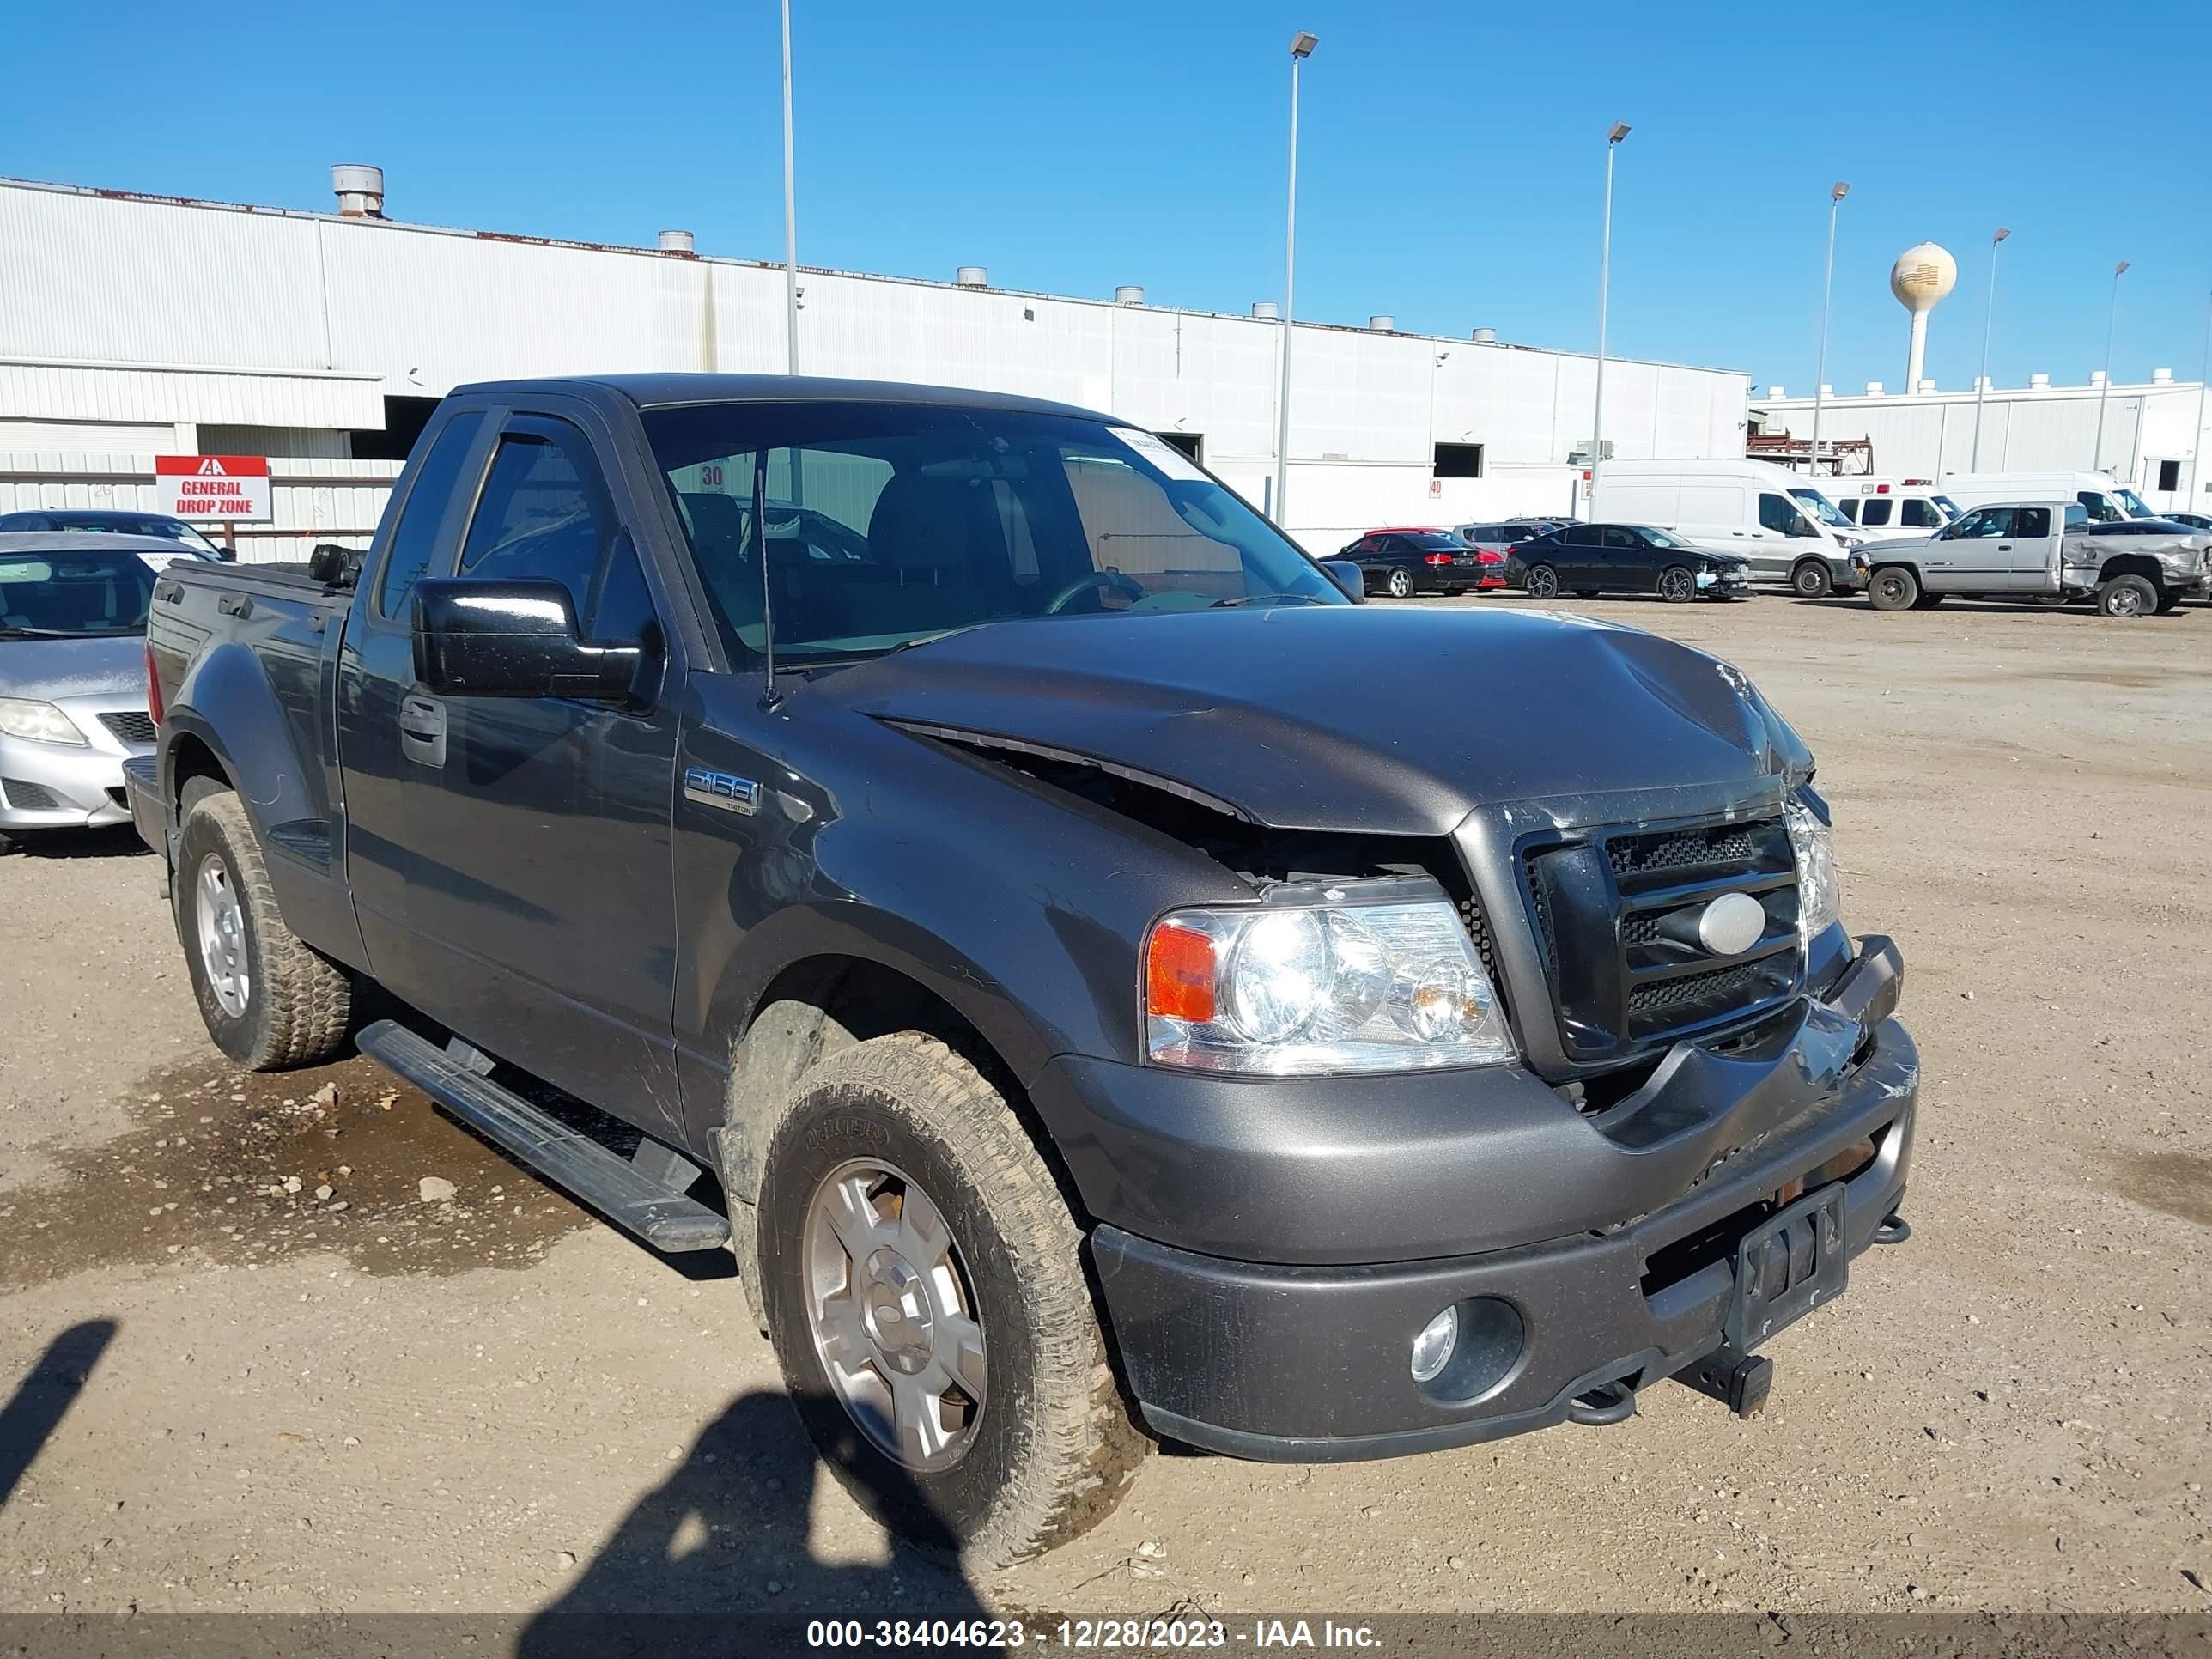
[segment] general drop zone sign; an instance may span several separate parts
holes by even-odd
[[[186,521],[261,522],[271,518],[270,465],[266,457],[211,456],[156,456],[155,464],[159,512]]]

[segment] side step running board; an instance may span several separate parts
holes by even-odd
[[[359,1049],[425,1093],[451,1113],[538,1173],[661,1251],[673,1253],[719,1248],[728,1243],[728,1224],[720,1213],[650,1179],[636,1166],[468,1067],[394,1021],[382,1020],[367,1026],[358,1036]]]

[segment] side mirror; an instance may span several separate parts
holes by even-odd
[[[307,571],[311,579],[326,586],[352,586],[357,578],[360,556],[356,550],[337,544],[318,544],[312,549],[307,560]]]
[[[570,698],[586,701],[623,701],[634,695],[646,653],[641,645],[600,645],[582,641],[571,595],[564,584],[551,580],[479,580],[465,578],[418,580],[412,594],[414,663],[417,680],[433,692],[459,696]]]
[[[1351,560],[1339,557],[1320,561],[1322,568],[1347,596],[1356,603],[1364,600],[1364,579],[1359,566]]]

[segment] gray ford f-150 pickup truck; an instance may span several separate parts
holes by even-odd
[[[130,773],[136,821],[165,859],[192,983],[213,1040],[242,1066],[283,1067],[337,1054],[370,981],[411,1012],[359,1030],[358,1044],[520,1159],[662,1250],[730,1248],[809,1431],[840,1478],[893,1523],[999,1562],[1044,1549],[1111,1510],[1153,1435],[1242,1457],[1322,1462],[1443,1449],[1565,1422],[1620,1423],[1646,1386],[1675,1376],[1749,1414],[1769,1385],[1768,1337],[1843,1291],[1856,1254],[1899,1239],[1919,1073],[1890,941],[1845,933],[1826,807],[1805,746],[1734,667],[1642,631],[1532,612],[1425,613],[1368,606],[1176,449],[1101,415],[1005,396],[823,380],[649,375],[464,387],[432,417],[365,558],[322,548],[307,568],[172,567],[150,607],[157,751]],[[625,1121],[644,1137],[626,1159],[545,1109],[550,1086]]]

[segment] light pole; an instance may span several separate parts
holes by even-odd
[[[1818,453],[1825,389],[1825,357],[1832,286],[1833,258],[1838,212],[1841,201],[1847,196],[1850,185],[1839,180],[1831,189],[1831,209],[1818,352],[1808,475],[1818,478]]]
[[[2200,395],[2197,431],[2191,451],[2191,486],[2186,510],[2199,511],[2197,503],[2201,496],[2208,384],[2212,384],[2212,295],[2208,295],[2206,336],[2203,365],[2200,371]]]
[[[1291,361],[1293,324],[1296,200],[1300,65],[1317,45],[1317,35],[1302,30],[1295,34],[1290,46],[1291,63],[1288,190],[1285,237],[1285,281],[1282,308],[1275,477],[1272,507],[1274,521],[1279,528],[1287,526],[1285,501],[1290,418]]]
[[[781,0],[783,145],[784,150],[784,196],[786,245],[787,373],[796,376],[799,368],[798,334],[799,297],[796,259],[792,60],[790,0]]]
[[[2093,449],[2092,471],[2101,471],[2102,440],[2109,389],[2113,340],[2116,329],[2117,309],[2120,276],[2130,268],[2128,261],[2122,260],[2116,264],[2112,275],[2112,289],[2103,374],[2100,380],[2095,441]]]
[[[1599,470],[1602,456],[1602,422],[1609,277],[1610,234],[1615,149],[1632,131],[1628,124],[1617,122],[1608,130],[1604,208],[1601,243],[1598,354],[1595,368],[1592,442],[1590,455],[1590,502],[1594,505]]]
[[[2009,235],[2008,227],[1999,227],[1993,234],[1991,245],[1991,259],[1981,368],[1977,384],[1977,398],[1972,446],[1968,471],[1978,471],[1979,443],[1985,394],[1989,381],[1989,360],[1994,310],[1994,298],[1999,246]]]

